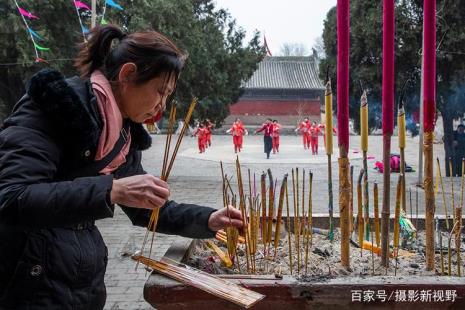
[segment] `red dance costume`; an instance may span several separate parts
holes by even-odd
[[[198,143],[199,153],[204,153],[206,148],[206,141],[207,129],[205,128],[197,127],[193,133],[194,136],[197,136],[198,140]]]
[[[273,123],[273,128],[271,136],[272,136],[272,145],[273,153],[279,152],[280,137],[280,133],[281,125],[278,123],[274,124]]]
[[[312,155],[317,155],[318,153],[318,136],[321,131],[320,127],[317,125],[313,125],[315,126],[311,126],[310,130],[311,146],[312,151]]]
[[[206,147],[212,146],[211,145],[211,134],[213,127],[213,122],[212,124],[209,120],[208,122],[207,120],[205,128],[206,130],[206,139],[205,137],[206,143]]]
[[[311,140],[310,136],[310,132],[311,124],[309,121],[304,121],[302,122],[301,122],[296,130],[297,131],[299,131],[302,135],[302,139],[304,147],[304,149],[310,149]]]
[[[326,125],[324,124],[319,124],[318,126],[321,130],[323,134],[324,140],[324,145],[326,148],[326,134],[325,129]],[[333,133],[336,134],[337,132],[336,128],[333,127]]]
[[[227,132],[232,134],[235,153],[240,152],[242,148],[243,140],[243,135],[247,132],[245,128],[243,126],[242,122],[234,122],[232,126]]]

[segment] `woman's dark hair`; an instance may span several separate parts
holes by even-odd
[[[126,35],[117,27],[113,25],[96,26],[88,33],[88,41],[80,45],[80,51],[75,61],[75,66],[80,73],[82,77],[89,77],[96,70],[100,70],[106,77],[110,81],[115,81],[123,64],[131,62],[137,66],[137,70],[135,78],[132,82],[139,84],[167,73],[167,79],[174,75],[176,81],[184,65],[187,55],[177,48],[176,45],[163,35],[155,31],[136,32],[131,34]],[[119,41],[115,43],[115,39]]]

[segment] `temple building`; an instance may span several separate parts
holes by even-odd
[[[244,92],[237,103],[230,105],[230,114],[225,121],[225,125],[231,124],[237,116],[247,125],[260,125],[267,118],[277,119],[283,125],[296,125],[303,117],[308,117],[312,120],[320,121],[321,117],[320,109],[324,109],[324,86],[318,75],[318,59],[314,56],[292,56],[280,57],[266,56],[259,64],[258,68],[251,77],[244,85]]]

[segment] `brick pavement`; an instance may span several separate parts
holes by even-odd
[[[233,155],[229,154],[232,147],[231,137],[214,135],[212,148],[205,154],[196,153],[197,142],[195,138],[185,137],[169,179],[172,198],[177,201],[195,203],[215,207],[221,206],[221,174],[218,159],[225,160],[225,171],[230,175],[234,175]],[[132,253],[141,246],[145,229],[134,227],[118,207],[114,218],[97,222],[109,250],[109,259],[106,277],[106,282],[108,295],[106,309],[151,309],[143,299],[143,288],[146,278],[145,269],[134,270],[135,264],[129,257],[120,255],[124,252]],[[325,161],[313,160],[308,152],[308,161],[302,161],[302,154],[296,155],[295,152],[304,152],[298,148],[286,146],[301,145],[300,136],[281,136],[281,151],[279,155],[273,155],[270,161],[263,159],[264,155],[261,151],[262,136],[245,136],[244,151],[240,156],[244,162],[244,177],[248,168],[257,173],[271,168],[275,177],[279,179],[292,168],[297,166],[302,168],[311,169],[314,173],[314,212],[327,212],[327,167]],[[158,176],[161,168],[165,135],[154,135],[152,148],[143,153],[143,163],[146,171]],[[158,234],[154,251],[156,257],[161,257],[177,237]],[[414,139],[408,138],[406,152],[407,164],[417,167],[418,137]],[[382,157],[381,136],[369,136],[370,153],[379,161]],[[382,184],[382,174],[370,169],[369,174],[370,180]],[[360,148],[359,137],[351,136],[351,152]],[[435,145],[435,155],[442,160],[444,156],[443,145]],[[337,163],[333,162],[334,189],[338,189],[337,170]],[[354,158],[351,163],[355,166],[355,179],[361,166],[361,160]],[[408,173],[407,184],[415,184],[417,173]],[[393,175],[391,182],[391,201],[394,201],[394,184],[398,175]],[[423,214],[423,196],[420,190],[419,211]],[[397,138],[393,137],[392,152],[396,152]],[[437,211],[441,214],[443,209],[438,201]],[[334,207],[337,211],[337,195],[335,195]],[[333,157],[337,158],[338,152],[336,147]],[[383,201],[380,188],[379,202]],[[320,147],[324,145],[320,137]],[[369,161],[370,168],[374,161]],[[337,140],[333,143],[337,147]],[[320,153],[325,151],[320,148]]]

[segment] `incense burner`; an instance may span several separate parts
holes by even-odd
[[[464,277],[448,276],[392,276],[355,276],[351,275],[345,276],[331,277],[323,275],[317,276],[295,276],[285,275],[278,277],[271,275],[223,275],[232,282],[267,296],[251,309],[333,309],[337,308],[364,309],[390,309],[394,308],[411,309],[419,307],[423,309],[465,309],[465,281]],[[240,307],[195,288],[181,283],[159,274],[153,273],[146,282],[144,289],[144,297],[148,303],[160,310],[167,309],[239,309]],[[172,245],[164,256],[171,261],[186,262],[200,241],[196,240],[182,239]],[[315,216],[315,224],[327,222],[327,218],[323,216]],[[418,227],[423,227],[424,218],[419,220]]]

